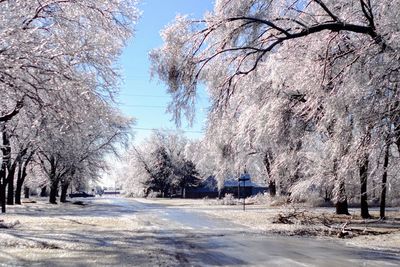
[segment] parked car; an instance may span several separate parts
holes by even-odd
[[[94,197],[94,195],[93,194],[89,194],[83,191],[79,191],[81,192],[77,192],[69,194],[69,197],[72,198],[81,197],[85,198],[90,197]]]

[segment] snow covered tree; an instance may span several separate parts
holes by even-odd
[[[175,193],[184,195],[185,189],[189,187],[194,187],[198,185],[200,180],[199,175],[194,162],[188,153],[188,139],[180,132],[158,130],[153,132],[151,136],[145,140],[140,144],[132,146],[127,152],[124,158],[125,160],[123,168],[125,175],[122,181],[123,187],[127,195],[140,196],[148,196],[151,192],[158,193],[164,196],[170,195]]]
[[[85,131],[95,130],[105,130],[94,125],[95,120],[81,119],[90,110],[110,109],[109,105],[118,89],[119,77],[115,64],[127,40],[132,36],[133,28],[139,13],[134,0],[109,0],[100,2],[88,0],[78,2],[51,0],[39,2],[13,1],[0,1],[0,90],[0,119],[2,138],[2,167],[0,171],[1,185],[0,196],[4,213],[5,209],[5,184],[9,187],[8,202],[12,205],[13,189],[13,177],[17,175],[17,199],[19,196],[27,164],[34,159],[42,162],[50,177],[58,177],[52,184],[52,196],[57,188],[57,181],[68,174],[77,173],[79,169],[95,169],[87,165],[96,166],[93,162],[101,162],[101,156],[112,147],[126,129],[128,120],[109,112],[97,112],[99,116],[105,116],[104,120],[111,131],[104,131],[104,135],[87,138]],[[78,155],[71,153],[80,150],[80,145],[88,149]],[[32,125],[32,132],[36,135],[29,135],[29,126]],[[30,155],[36,150],[36,155]],[[100,169],[102,164],[96,164]]]
[[[397,20],[400,1],[317,1],[217,0],[213,11],[201,20],[192,20],[187,17],[178,17],[175,22],[167,27],[162,34],[165,42],[164,46],[152,52],[153,73],[166,83],[173,99],[170,105],[170,110],[177,121],[182,113],[189,114],[189,120],[195,103],[197,86],[202,82],[207,86],[213,107],[209,117],[209,131],[215,133],[207,136],[222,144],[222,152],[229,148],[233,156],[225,164],[231,172],[248,162],[254,156],[258,157],[254,169],[264,169],[271,182],[295,198],[316,187],[332,188],[338,213],[347,213],[347,188],[358,176],[361,216],[369,218],[367,198],[371,156],[385,157],[374,152],[396,142],[398,132],[398,118],[399,50],[398,38],[400,30]],[[383,170],[381,202],[385,200],[386,176]],[[385,171],[389,163],[384,160]]]
[[[172,182],[172,178],[173,171],[170,157],[167,153],[166,149],[164,147],[160,147],[153,151],[152,154],[153,161],[151,166],[152,172],[152,176],[146,183],[149,190],[156,192],[161,192],[163,197],[167,196],[173,186]]]
[[[183,164],[181,165],[181,169],[178,170],[179,174],[177,175],[180,177],[179,182],[179,187],[181,188],[182,192],[182,197],[186,197],[186,189],[190,187],[194,187],[198,186],[201,180],[199,178],[199,174],[194,163],[192,161],[188,160],[183,160]]]

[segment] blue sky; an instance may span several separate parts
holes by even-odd
[[[207,11],[212,10],[213,0],[142,0],[139,7],[143,13],[136,27],[136,34],[130,41],[122,54],[120,62],[124,79],[119,98],[120,108],[124,114],[136,118],[137,122],[135,126],[135,142],[139,142],[152,131],[146,130],[156,128],[175,129],[175,125],[171,120],[171,114],[166,114],[165,110],[170,98],[165,92],[167,87],[155,79],[150,81],[150,65],[148,57],[149,50],[162,46],[162,40],[160,37],[160,31],[168,24],[172,22],[176,15],[181,14],[188,14],[199,19]],[[197,107],[196,120],[192,128],[188,128],[186,122],[182,122],[182,130],[186,131],[186,135],[191,138],[196,138],[201,137],[205,119],[206,117],[205,110],[208,106],[208,101],[205,93],[201,92]]]

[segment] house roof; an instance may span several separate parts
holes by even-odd
[[[217,189],[217,182],[214,176],[211,176],[201,183],[200,187],[196,188],[196,191],[202,192],[209,191],[216,191]],[[250,180],[242,181],[240,182],[240,186],[243,187],[249,187],[262,188],[266,186],[262,185],[261,185],[251,181],[250,176],[251,175],[245,174],[240,177],[242,178],[247,178]],[[224,187],[238,187],[238,182],[237,178],[227,178],[229,179],[224,181]]]
[[[246,181],[241,181],[240,183],[240,187],[262,187],[262,186],[258,184],[253,182],[250,180]],[[239,181],[235,180],[226,180],[224,183],[224,187],[238,187],[239,183]]]

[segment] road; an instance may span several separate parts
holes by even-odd
[[[41,247],[30,245],[0,247],[0,262],[5,266],[157,266],[331,266],[400,266],[400,256],[392,253],[353,248],[332,241],[303,238],[272,236],[263,235],[226,221],[209,217],[200,212],[182,208],[140,202],[135,200],[119,198],[94,199],[89,206],[81,207],[52,208],[45,211],[46,215],[38,215],[44,209],[17,210],[12,216],[22,218],[27,215],[26,221],[22,220],[22,228],[15,230],[8,230],[7,234],[17,238],[31,241],[43,246]],[[27,221],[34,214],[38,216],[37,221]],[[23,227],[29,222],[32,226],[27,228]]]
[[[115,204],[142,212],[150,212],[160,219],[154,223],[166,222],[161,228],[160,235],[169,245],[179,247],[178,253],[182,263],[187,265],[236,266],[400,266],[400,257],[392,254],[346,247],[341,243],[330,242],[308,238],[283,237],[275,236],[266,236],[247,230],[241,226],[232,224],[227,221],[223,221],[208,217],[202,214],[179,208],[170,207],[166,209],[163,205],[147,204],[136,202],[132,206],[132,202],[128,203],[120,198]]]

